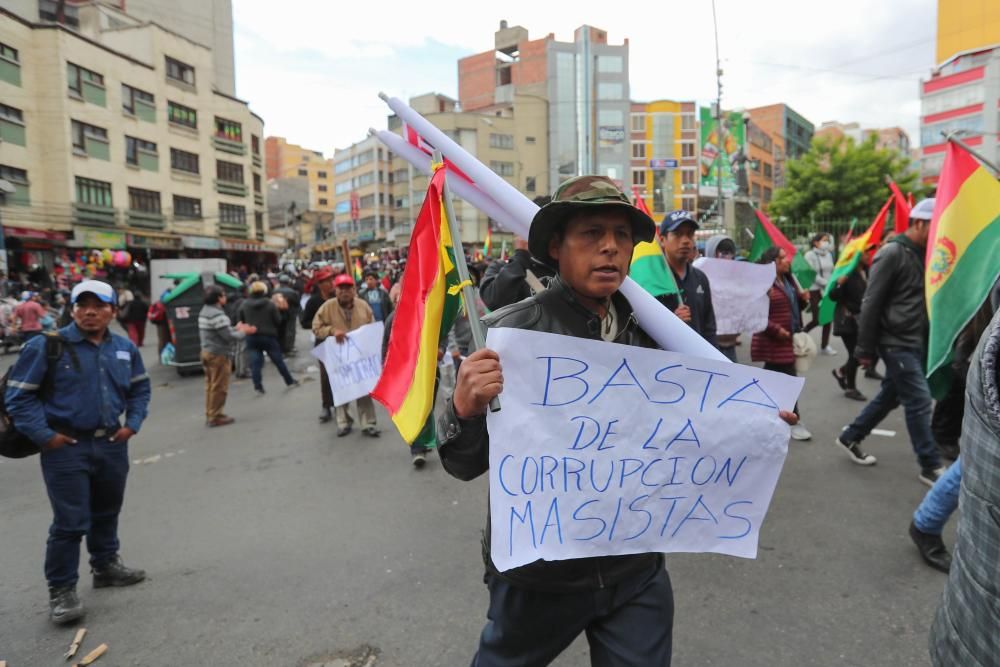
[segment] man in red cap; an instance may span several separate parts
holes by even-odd
[[[336,273],[329,264],[318,269],[306,284],[304,290],[311,295],[306,304],[299,318],[302,328],[311,330],[315,316],[321,306],[329,300],[334,295],[334,288],[333,281]],[[320,423],[326,423],[332,420],[333,399],[328,376],[324,364],[319,361],[322,408],[319,418]],[[316,340],[314,344],[318,345],[322,341]]]
[[[346,272],[334,278],[335,299],[329,300],[321,306],[314,317],[312,327],[318,343],[333,335],[338,343],[344,342],[347,333],[375,321],[374,315],[368,303],[357,297],[353,278]],[[376,426],[374,405],[369,395],[356,400],[359,418],[362,426],[362,432],[369,437],[378,437],[380,433]],[[350,433],[352,429],[353,419],[348,410],[348,404],[335,407],[338,427],[337,436],[342,437]]]

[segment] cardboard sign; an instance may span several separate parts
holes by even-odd
[[[382,368],[381,350],[384,327],[383,322],[376,322],[361,327],[348,333],[343,343],[338,343],[333,336],[328,337],[323,343],[312,350],[312,355],[324,363],[330,381],[335,406],[340,406],[369,394],[375,386],[381,374]]]

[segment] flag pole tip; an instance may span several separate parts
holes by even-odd
[[[377,134],[377,130],[373,128],[369,127],[368,132],[369,136],[376,136]]]
[[[380,91],[378,93],[378,97],[383,101],[388,103],[389,102],[389,98],[384,92]]]

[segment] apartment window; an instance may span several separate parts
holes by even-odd
[[[130,187],[128,188],[129,206],[129,210],[160,214],[161,212],[160,193],[153,191]]]
[[[260,155],[260,141],[259,136],[251,134],[251,150],[254,155]]]
[[[308,176],[308,172],[307,169],[298,169],[297,173],[298,175],[303,177]]]
[[[108,139],[107,131],[103,128],[90,125],[76,120],[71,120],[71,126],[72,140],[74,149],[78,151],[86,152],[86,139],[93,139],[107,143]]]
[[[646,169],[638,169],[632,171],[632,185],[637,186],[644,187],[646,184]]]
[[[171,147],[170,152],[172,169],[198,175],[200,173],[199,158],[197,154],[188,152]]]
[[[59,0],[39,0],[38,5],[39,18],[43,21],[50,22],[57,22],[72,28],[79,28],[79,9],[72,3],[59,2]]]
[[[681,130],[695,130],[696,128],[695,116],[692,114],[683,114],[681,118]]]
[[[533,136],[526,136],[525,139],[525,143],[531,145],[537,144],[536,143],[536,138]]]
[[[221,224],[232,225],[246,225],[246,212],[245,207],[236,205],[224,204],[219,204],[219,218]]]
[[[243,165],[217,160],[217,179],[220,181],[242,184],[244,183],[243,170]]]
[[[763,202],[767,202],[771,201],[772,197],[772,189],[768,187],[763,187]]]
[[[761,195],[761,186],[757,183],[753,183],[751,186],[751,196],[759,200]]]
[[[514,149],[514,140],[513,135],[506,134],[490,133],[490,148],[507,149]]]
[[[327,192],[329,187],[325,184],[319,184],[318,187],[318,191],[321,192]]]
[[[23,125],[24,123],[22,110],[0,103],[0,119],[9,121]]]
[[[154,143],[126,135],[126,160],[127,164],[138,165],[138,153],[140,150],[155,154],[157,153],[157,145]]]
[[[608,56],[602,55],[597,57],[597,66],[598,72],[605,73],[621,73],[623,70],[623,58],[620,56]]]
[[[328,175],[326,171],[318,171],[316,176],[320,179],[324,179],[328,178]]]
[[[773,175],[773,171],[771,163],[763,162],[763,171],[764,177],[770,179]]]
[[[497,161],[490,161],[490,168],[496,173],[501,176],[514,176],[514,166],[513,162]]]
[[[645,159],[646,155],[647,147],[648,146],[644,143],[637,142],[632,144],[632,159]]]
[[[88,82],[103,88],[104,84],[103,76],[90,70],[71,63],[67,62],[68,84],[68,88],[79,96],[83,96],[83,86],[84,82]]]
[[[339,195],[344,194],[351,191],[353,188],[351,181],[349,180],[335,184],[335,194]]]
[[[601,100],[618,100],[623,98],[624,94],[623,84],[619,83],[598,83],[597,88],[597,97]]]
[[[532,193],[536,192],[536,177],[526,177],[525,184],[525,192]]]
[[[169,100],[167,105],[168,111],[168,121],[172,123],[192,128],[197,128],[197,112],[193,109],[170,101]]]
[[[154,106],[154,95],[145,91],[132,87],[126,84],[122,84],[122,106],[123,110],[133,115],[137,114],[136,113],[135,105],[136,101],[141,101]]]
[[[76,177],[76,201],[81,204],[105,207],[109,208],[113,206],[112,201],[111,183],[80,177]]]
[[[320,198],[318,201],[320,206],[327,206],[328,204],[328,199],[324,198]]]
[[[15,63],[19,62],[18,50],[0,42],[0,59],[4,59]]]
[[[173,195],[173,212],[175,218],[198,219],[202,218],[201,200],[196,198],[191,198]]]
[[[692,143],[681,143],[681,156],[684,158],[691,158],[695,156],[695,145]]]
[[[261,175],[254,172],[252,176],[253,180],[253,189],[256,194],[261,192]]]
[[[254,216],[255,231],[260,234],[263,234],[263,229],[264,225],[263,220],[263,212],[255,211]]]
[[[352,168],[351,159],[346,159],[336,163],[334,169],[334,174],[340,174],[350,170]]]
[[[646,132],[646,114],[633,114],[631,117],[631,132],[644,133]]]
[[[365,209],[373,207],[375,203],[375,198],[374,193],[370,195],[366,195],[360,198],[358,202],[359,208]]]
[[[217,137],[236,142],[242,143],[242,127],[240,123],[215,116],[215,134]]]
[[[166,74],[167,78],[194,86],[195,84],[195,69],[191,66],[166,55],[165,62]]]
[[[681,171],[682,184],[686,186],[694,186],[696,183],[696,171],[692,169],[685,169]]]
[[[22,169],[0,164],[0,178],[14,184],[26,186],[29,185],[27,175],[27,171]],[[0,190],[0,205],[7,205],[11,203],[17,203],[27,205],[31,202],[25,198],[15,200],[12,196]]]

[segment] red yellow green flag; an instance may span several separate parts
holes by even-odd
[[[435,377],[438,349],[451,327],[461,305],[458,273],[455,264],[455,251],[448,225],[443,196],[445,168],[438,167],[431,179],[425,199],[413,229],[406,266],[402,279],[402,291],[392,329],[382,374],[371,395],[385,406],[404,440],[410,444],[419,436],[433,408]]]
[[[927,250],[925,281],[925,293],[930,327],[929,331],[927,371],[929,377],[948,363],[955,339],[981,306],[1000,275],[1000,183],[983,168],[972,155],[953,142],[949,142],[938,185]]]
[[[363,279],[363,269],[360,258],[356,258],[353,272],[355,281],[359,286]]]
[[[894,200],[890,198],[884,205],[869,228],[862,234],[848,241],[841,250],[839,256],[823,293],[819,311],[819,322],[824,325],[832,322],[837,304],[830,298],[829,294],[839,278],[849,274],[855,270],[862,258],[866,249],[873,244],[878,244],[882,238],[890,207]]]
[[[653,241],[635,244],[629,272],[630,277],[654,297],[669,294],[679,294],[679,290],[672,272],[667,264],[659,244],[659,233],[657,229]],[[638,192],[638,188],[633,188],[633,196],[636,208],[653,218],[643,199]]]
[[[791,271],[796,280],[803,289],[809,289],[815,278],[815,272],[795,246],[774,224],[762,211],[754,209],[758,221],[753,233],[754,237],[748,257],[749,262],[757,262],[768,247],[777,246],[783,248],[791,259]]]
[[[487,232],[483,247],[482,252],[483,257],[488,259],[491,255],[492,245],[492,228],[488,226]]]

